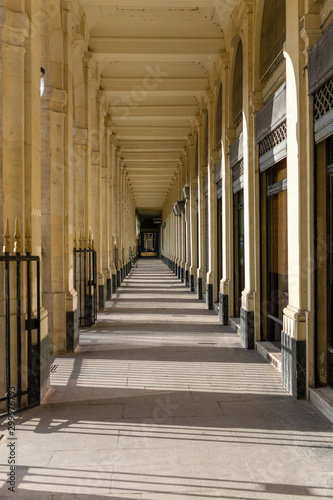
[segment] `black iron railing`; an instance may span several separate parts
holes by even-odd
[[[4,284],[4,294],[1,298],[4,302],[4,322],[2,322],[0,339],[1,343],[0,356],[2,368],[0,375],[0,411],[1,415],[31,407],[40,403],[40,267],[40,257],[31,255],[31,240],[29,227],[27,223],[25,239],[26,243],[26,255],[21,255],[20,234],[16,220],[15,234],[14,255],[10,255],[10,236],[7,223],[5,235],[4,254],[0,256],[0,271]]]
[[[80,234],[79,244],[79,248],[76,247],[76,240],[74,240],[74,287],[78,294],[79,322],[79,327],[92,326],[97,320],[97,263],[96,252],[94,248],[94,242],[90,235],[89,237],[88,246],[86,236],[84,239],[84,243],[82,246],[82,240]]]

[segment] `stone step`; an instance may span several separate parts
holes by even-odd
[[[268,341],[263,341],[265,342],[256,342],[256,347],[259,353],[266,359],[281,372],[281,364],[282,362],[281,351],[277,346],[272,343]]]
[[[309,389],[310,401],[333,423],[333,389],[330,387],[325,387],[321,388]]]
[[[229,323],[234,332],[240,335],[240,318],[229,318]]]

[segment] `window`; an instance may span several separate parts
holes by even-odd
[[[266,0],[264,7],[263,16],[260,47],[260,77],[261,81],[266,80],[280,63],[283,59],[283,47],[286,37],[286,0]]]
[[[239,122],[241,117],[243,102],[242,98],[243,92],[243,56],[242,43],[240,40],[237,50],[236,54],[234,74],[233,85],[232,113],[233,122]]]
[[[261,174],[261,194],[262,226],[261,230],[262,240],[262,287],[263,299],[262,303],[263,325],[263,340],[280,342],[283,319],[283,310],[288,304],[288,241],[287,218],[287,173],[286,158]]]
[[[222,127],[222,86],[220,82],[219,89],[217,103],[216,114],[215,135],[215,145],[216,149],[219,149],[221,145]]]

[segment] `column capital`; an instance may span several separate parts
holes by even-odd
[[[300,35],[304,42],[305,49],[303,54],[307,55],[307,51],[316,43],[322,34],[322,31],[320,27],[320,17],[316,14],[305,14],[300,20]]]
[[[112,119],[110,115],[106,114],[104,118],[104,124],[105,128],[110,129],[112,128],[113,124]]]
[[[91,151],[91,164],[97,166],[99,165],[100,157],[100,152],[98,151]]]
[[[201,114],[199,114],[195,116],[195,124],[197,128],[202,127],[203,123],[203,118]]]
[[[205,92],[205,100],[208,105],[212,104],[214,100],[214,94],[213,90],[210,89]]]
[[[114,146],[116,147],[118,143],[118,140],[116,135],[112,134],[111,133],[110,139],[110,143]]]
[[[255,115],[261,108],[263,106],[262,93],[261,91],[256,91],[258,92],[250,92],[249,97],[249,103],[252,110],[252,114]]]
[[[29,35],[29,19],[26,13],[20,12],[16,12],[12,11],[5,7],[0,7],[0,41],[9,46],[23,48],[26,39]]]
[[[233,143],[236,138],[236,128],[228,128],[227,130],[226,128],[225,135],[228,148],[229,147],[230,147],[232,143]]]
[[[215,149],[210,151],[211,164],[214,165],[215,165],[220,161],[221,157],[221,149]]]
[[[88,50],[84,54],[84,60],[85,68],[87,69],[91,69],[91,64],[93,60],[93,56],[94,54],[93,52]]]
[[[98,104],[103,105],[106,99],[106,95],[104,90],[99,89],[96,93],[96,100]]]
[[[56,89],[53,87],[45,87],[43,96],[42,97],[42,109],[46,110],[48,109],[55,112],[62,113],[65,105],[67,104],[67,92],[64,90]]]
[[[82,128],[76,127],[75,130],[74,140],[76,145],[85,146],[86,148],[87,144],[88,136],[88,132],[86,128]]]
[[[187,147],[189,148],[193,147],[194,143],[194,137],[193,135],[189,135],[187,141]]]

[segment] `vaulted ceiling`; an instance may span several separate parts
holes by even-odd
[[[114,124],[114,133],[117,135],[138,211],[142,215],[159,215],[188,137],[202,95],[209,87],[209,73],[218,54],[224,47],[223,33],[237,0],[80,0],[85,13],[90,36],[89,48],[95,53],[101,74],[101,88],[107,92],[108,108]]]

